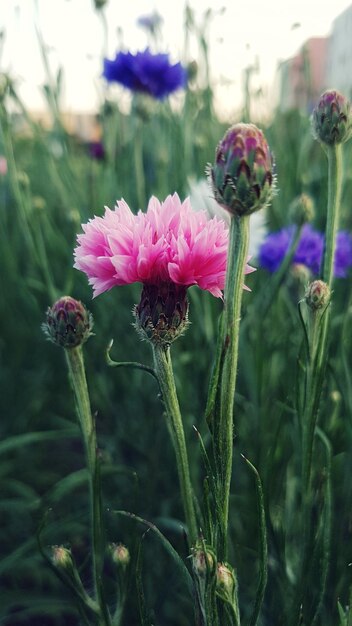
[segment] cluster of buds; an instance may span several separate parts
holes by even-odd
[[[135,308],[136,327],[142,336],[155,344],[169,345],[184,332],[188,325],[188,310],[187,287],[171,283],[161,283],[158,285],[152,285],[144,284],[140,302]]]
[[[258,210],[267,206],[271,200],[274,187],[273,158],[266,140],[262,131],[252,124],[239,123],[228,129],[216,149],[214,165],[208,168],[210,182],[216,201],[232,214],[238,216],[249,215]]]
[[[329,287],[324,281],[320,280],[316,280],[311,283],[307,287],[305,295],[305,299],[306,303],[310,309],[314,312],[321,311],[326,308],[330,301],[331,296],[331,292]]]
[[[333,145],[347,141],[350,137],[352,133],[351,106],[347,98],[337,91],[333,90],[328,90],[321,96],[317,105],[313,111],[312,120],[313,132],[316,138],[324,144]]]
[[[52,342],[67,349],[74,348],[82,344],[92,335],[93,319],[90,313],[82,303],[69,296],[64,296],[55,302],[53,306],[48,308],[46,316],[46,321],[42,325],[43,331]]]

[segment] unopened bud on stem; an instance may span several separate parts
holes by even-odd
[[[345,142],[350,138],[352,131],[351,106],[347,98],[337,91],[333,90],[329,90],[322,94],[317,105],[313,111],[312,120],[313,132],[317,139],[323,143],[331,146],[336,144]]]
[[[312,199],[307,193],[302,193],[301,195],[294,199],[290,205],[289,210],[289,214],[292,222],[298,226],[302,226],[307,223],[312,221],[314,218],[314,204]]]
[[[324,309],[328,304],[330,300],[331,296],[331,292],[329,287],[324,281],[320,280],[316,280],[309,284],[306,291],[305,296],[305,300],[307,304],[312,311],[316,311]]]
[[[64,296],[55,302],[53,306],[48,308],[46,318],[46,322],[42,324],[42,329],[49,339],[55,344],[65,348],[74,348],[84,343],[92,333],[93,319],[91,314],[82,303],[69,296]]]
[[[114,543],[110,545],[111,555],[113,562],[117,565],[121,567],[126,568],[130,561],[130,555],[129,551],[127,547],[121,543],[118,544]]]
[[[215,198],[218,203],[232,214],[239,216],[248,215],[268,205],[272,198],[274,185],[273,158],[263,133],[253,124],[239,123],[228,129],[223,138],[217,146],[214,165],[209,167],[209,177]]]

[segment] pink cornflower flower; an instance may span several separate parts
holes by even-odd
[[[205,211],[194,211],[188,198],[182,203],[176,193],[161,203],[155,196],[151,198],[146,212],[139,211],[135,216],[124,200],[118,201],[114,211],[107,208],[103,217],[96,217],[83,226],[83,234],[78,235],[74,266],[87,274],[90,283],[93,287],[94,297],[115,286],[141,282],[143,286],[141,302],[136,308],[137,322],[144,331],[151,330],[152,339],[155,339],[155,329],[162,330],[169,342],[171,329],[183,327],[187,321],[188,304],[186,294],[188,286],[197,285],[217,297],[221,297],[225,281],[228,241],[228,228],[224,222],[215,217],[210,219]],[[245,273],[255,271],[246,264]]]

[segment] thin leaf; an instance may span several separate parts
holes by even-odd
[[[268,558],[267,538],[263,490],[261,480],[258,471],[250,461],[242,454],[241,455],[253,473],[255,478],[257,498],[257,504],[259,516],[259,578],[255,601],[253,611],[249,621],[249,626],[256,626],[259,616],[264,597],[267,580]]]
[[[77,436],[78,432],[77,426],[72,428],[52,431],[42,431],[17,435],[10,437],[0,443],[0,455],[29,444],[68,438]]]
[[[160,531],[154,524],[132,513],[123,510],[120,510],[111,512],[117,515],[121,515],[127,517],[143,524],[155,533],[177,566],[183,578],[184,579],[191,594],[193,594],[193,582],[190,574],[182,559],[172,545],[164,535]]]
[[[136,569],[136,583],[137,593],[139,612],[141,622],[141,626],[153,626],[150,617],[145,598],[142,575],[143,543],[144,534],[141,540],[140,540],[137,554]]]
[[[317,426],[316,433],[324,445],[326,456],[326,480],[325,499],[323,529],[323,551],[321,581],[318,602],[312,622],[312,626],[316,625],[322,606],[325,593],[330,562],[331,542],[332,520],[332,494],[331,471],[332,448],[328,439],[324,432]]]

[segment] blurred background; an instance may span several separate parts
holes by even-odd
[[[72,268],[74,244],[83,224],[123,197],[134,211],[145,207],[152,193],[162,200],[170,193],[191,196],[195,208],[218,212],[205,179],[205,167],[214,160],[215,147],[229,124],[251,120],[263,128],[275,157],[279,191],[268,211],[253,218],[251,230],[251,262],[258,270],[246,280],[252,292],[245,293],[236,412],[237,418],[231,522],[231,559],[239,576],[241,613],[245,624],[257,589],[258,539],[255,486],[239,454],[244,452],[261,473],[265,495],[269,546],[269,577],[260,626],[286,626],[296,572],[300,541],[297,519],[300,431],[295,404],[303,337],[296,306],[313,271],[303,263],[294,263],[278,285],[269,266],[262,266],[260,248],[268,235],[290,225],[289,205],[304,191],[315,203],[314,229],[324,231],[326,206],[326,158],[310,131],[310,113],[321,92],[330,86],[352,95],[352,5],[348,2],[244,2],[162,2],[98,0],[3,0],[0,18],[0,456],[0,623],[9,626],[75,626],[81,623],[66,587],[58,580],[37,547],[38,532],[46,555],[55,544],[71,548],[87,590],[91,590],[87,485],[83,473],[84,457],[62,350],[46,341],[41,329],[47,307],[64,293],[84,301],[95,318],[95,334],[85,346],[87,374],[103,467],[103,494],[107,542],[123,542],[131,552],[131,564],[122,578],[107,556],[105,568],[107,596],[111,605],[121,605],[121,625],[140,624],[141,587],[150,625],[187,626],[193,623],[192,604],[167,553],[157,538],[133,521],[115,516],[114,510],[125,508],[156,524],[186,560],[178,485],[173,453],[154,381],[142,372],[107,367],[105,349],[113,337],[112,359],[152,363],[149,347],[134,333],[131,309],[140,298],[140,285],[116,288],[94,300],[85,276]],[[321,409],[321,422],[333,448],[330,470],[321,445],[316,450],[314,515],[319,548],[313,556],[308,586],[311,600],[311,622],[319,605],[322,626],[347,626],[352,557],[351,476],[352,465],[351,294],[350,266],[347,262],[345,276],[335,280],[330,372]],[[196,494],[200,497],[205,473],[192,424],[196,425],[208,445],[208,430],[203,417],[221,302],[193,287],[190,292],[190,329],[174,346],[173,355]],[[114,59],[117,52],[143,52],[148,46],[154,54],[168,52],[171,63],[181,63],[187,77],[184,85],[162,101],[103,78],[103,58]],[[325,524],[324,492],[329,478],[333,477],[333,550],[328,575],[320,546]],[[341,226],[351,236],[351,148],[344,147],[345,171]],[[136,558],[143,545],[142,563]]]

